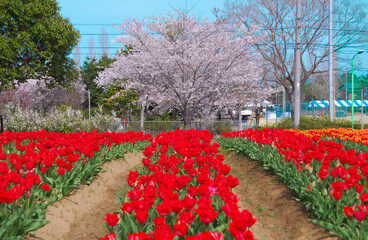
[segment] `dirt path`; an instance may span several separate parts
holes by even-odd
[[[226,160],[225,163],[231,166],[233,176],[239,178],[239,186],[235,188],[234,192],[240,199],[240,206],[246,208],[258,219],[256,223],[252,228],[253,233],[257,239],[278,240],[337,240],[338,238],[331,235],[322,228],[307,221],[308,216],[304,206],[292,199],[297,195],[285,186],[280,177],[268,171],[264,170],[260,163],[248,160],[245,156],[232,153],[225,153]]]
[[[103,168],[107,171],[100,174],[89,186],[85,185],[78,189],[71,192],[71,194],[60,201],[52,205],[47,209],[46,218],[51,222],[44,227],[36,231],[35,236],[26,238],[30,240],[40,239],[38,240],[63,240],[96,239],[95,236],[102,237],[109,231],[104,225],[104,221],[102,218],[106,216],[106,213],[111,213],[119,210],[118,200],[115,194],[118,192],[119,188],[123,189],[129,171],[140,165],[142,154],[130,153],[125,156],[126,160],[122,159],[115,160],[104,164]]]

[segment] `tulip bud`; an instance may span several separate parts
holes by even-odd
[[[323,192],[323,196],[327,196],[328,194],[327,189],[324,189]]]
[[[356,198],[358,201],[360,199],[360,195],[361,194],[357,193]]]
[[[308,171],[309,171],[310,167],[310,165],[305,165],[305,170]]]
[[[367,206],[363,206],[362,210],[365,214],[366,213],[368,212],[368,207]]]
[[[313,187],[311,188],[314,188],[316,184],[315,181],[313,181],[311,186]]]
[[[320,183],[322,181],[321,178],[318,178],[317,181],[317,183]]]
[[[309,173],[312,174],[313,172],[313,167],[310,167],[309,169]]]

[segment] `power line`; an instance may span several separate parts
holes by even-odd
[[[82,33],[79,35],[85,35],[89,36],[94,35],[101,35],[114,36],[112,35],[116,36],[120,36],[119,35],[121,36],[123,34],[115,33],[107,33],[109,34],[105,33]]]
[[[83,26],[108,26],[121,25],[121,23],[75,23],[72,25]]]

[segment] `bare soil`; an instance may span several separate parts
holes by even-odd
[[[264,170],[261,164],[257,162],[249,160],[246,156],[230,152],[225,154],[226,159],[225,163],[231,166],[233,176],[239,178],[239,186],[234,189],[234,192],[240,199],[239,205],[248,210],[258,219],[256,223],[251,229],[254,235],[258,239],[289,240],[337,240],[338,238],[330,234],[320,227],[307,221],[308,215],[306,210],[303,205],[293,199],[298,196],[292,190],[288,189],[282,181],[280,177],[269,171]]]
[[[339,239],[329,234],[322,228],[307,221],[308,215],[304,207],[292,198],[297,196],[282,183],[281,179],[276,175],[263,169],[259,163],[248,160],[245,156],[232,153],[225,153],[227,160],[224,162],[231,166],[233,175],[239,178],[239,186],[234,190],[240,199],[240,206],[249,210],[258,219],[256,223],[251,229],[257,239],[278,240],[334,240]],[[132,153],[125,156],[126,160],[120,159],[107,163],[102,167],[107,171],[98,175],[91,185],[82,187],[74,191],[67,197],[49,207],[46,216],[50,223],[37,231],[34,236],[27,236],[27,240],[64,240],[94,239],[105,236],[107,232],[103,218],[107,213],[111,213],[119,210],[118,200],[115,194],[123,187],[128,173],[135,167],[141,166],[142,155]]]
[[[125,154],[125,159],[118,159],[104,164],[103,167],[106,171],[99,174],[89,186],[85,185],[78,189],[72,191],[69,195],[58,202],[48,207],[46,215],[46,218],[50,223],[36,231],[35,236],[29,236],[25,239],[32,240],[38,239],[41,240],[63,240],[96,239],[96,236],[103,237],[109,232],[103,220],[107,213],[115,212],[119,210],[118,200],[115,194],[119,192],[119,188],[124,189],[124,185],[129,171],[141,165],[142,154],[133,153]]]

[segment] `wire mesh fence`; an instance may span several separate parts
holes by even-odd
[[[237,113],[231,118],[228,114],[228,118],[209,122],[199,121],[193,121],[190,127],[191,129],[202,130],[207,129],[212,133],[219,136],[222,132],[231,131],[242,130],[256,127],[256,121],[253,115],[248,118],[244,119],[239,122]],[[118,131],[143,131],[155,135],[165,131],[173,131],[177,129],[184,129],[184,123],[181,121],[146,121],[141,125],[140,121],[121,121]],[[284,105],[273,105],[264,106],[262,112],[259,123],[260,126],[270,125],[282,121],[283,119],[293,117],[292,105],[288,102]],[[301,115],[306,116],[320,116],[318,117],[328,116],[329,112],[329,107],[324,106],[322,107],[313,106],[310,102],[303,102],[301,105]],[[351,120],[351,107],[335,107],[335,119],[344,119]],[[360,121],[364,123],[368,122],[367,111],[366,107],[363,106],[363,110],[361,107],[355,107],[354,112],[355,120]]]
[[[272,105],[272,107],[265,107],[265,113],[261,121],[261,125],[277,123],[278,122],[285,118],[289,118],[293,116],[292,106],[290,102],[288,102],[284,105],[280,104]],[[319,117],[328,116],[330,110],[329,106],[317,106],[310,103],[312,102],[301,102],[301,116],[317,116]],[[364,105],[356,106],[354,108],[354,115],[353,119],[358,122],[367,123],[368,121],[368,111],[367,106],[363,104]],[[352,106],[345,106],[343,107],[335,107],[335,119],[345,119],[351,121],[352,119]]]
[[[151,133],[152,135],[156,135],[165,131],[173,131],[177,129],[184,130],[184,123],[181,121],[144,121],[143,126],[140,121],[121,121],[120,126],[115,130],[120,132],[135,131],[143,131],[146,133]],[[255,128],[255,121],[247,120],[240,121],[240,125],[238,120],[226,119],[228,120],[217,120],[208,122],[200,121],[192,121],[189,129],[202,130],[208,129],[212,134],[221,136],[222,132],[234,131],[251,128]]]

